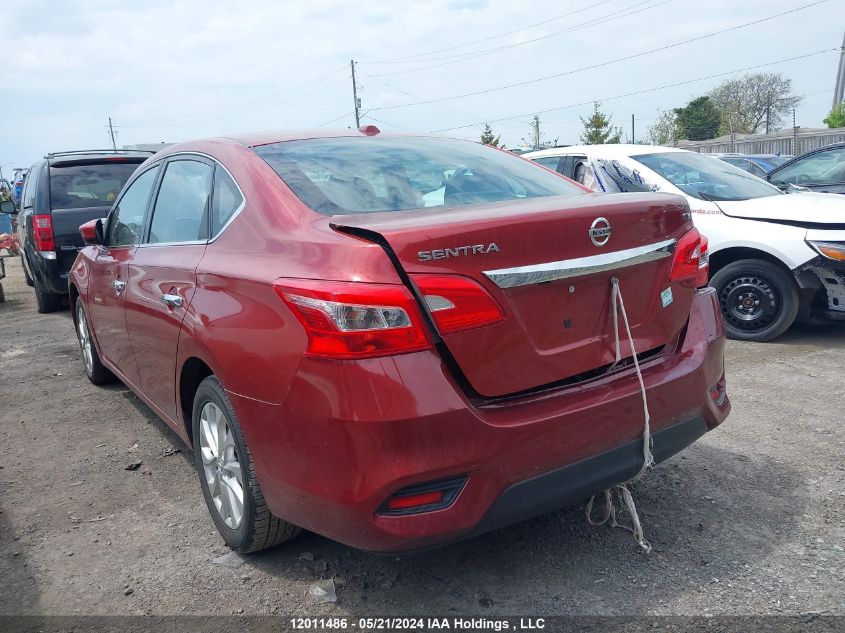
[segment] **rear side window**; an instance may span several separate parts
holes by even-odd
[[[188,242],[206,239],[208,202],[211,188],[213,168],[207,163],[191,160],[177,160],[168,163],[161,182],[152,217],[148,243],[161,243]]]
[[[258,147],[253,150],[266,161],[304,203],[316,212],[328,215],[406,210],[433,207],[446,207],[553,196],[576,196],[585,193],[564,179],[514,155],[471,142],[447,139],[407,137],[344,137],[283,142]]]
[[[111,206],[124,185],[136,170],[140,163],[136,162],[110,162],[98,164],[70,165],[54,165],[50,167],[50,189],[51,205],[53,209],[70,209],[92,207]]]
[[[212,225],[211,236],[217,235],[232,217],[244,201],[240,191],[234,181],[225,170],[219,166],[215,168],[212,210]]]
[[[22,194],[24,208],[30,208],[34,207],[36,190],[37,176],[38,170],[37,166],[33,166],[30,170],[24,182],[24,188]]]
[[[110,214],[107,231],[106,244],[113,247],[128,246],[138,243],[142,228],[151,192],[159,170],[159,166],[155,166],[142,174],[130,185]]]

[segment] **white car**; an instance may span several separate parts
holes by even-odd
[[[717,290],[730,338],[765,342],[782,334],[796,319],[807,322],[816,317],[845,321],[845,196],[820,193],[785,193],[754,175],[708,155],[667,147],[618,144],[564,147],[528,153],[523,156],[578,181],[595,191],[611,193],[643,191],[667,192],[684,196],[688,200],[696,227],[709,239],[711,284]]]

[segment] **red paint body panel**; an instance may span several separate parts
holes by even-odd
[[[229,171],[243,192],[246,205],[222,233],[207,244],[114,249],[91,245],[81,251],[69,278],[87,309],[95,341],[106,364],[188,442],[190,402],[180,403],[180,375],[186,363],[197,358],[207,365],[227,390],[246,437],[261,487],[272,511],[281,518],[355,547],[381,551],[407,550],[447,541],[471,533],[507,486],[618,447],[642,435],[642,406],[636,375],[630,367],[605,376],[498,400],[484,399],[553,383],[613,361],[609,275],[503,290],[491,282],[481,271],[596,254],[585,234],[595,216],[611,217],[614,226],[613,249],[629,248],[683,235],[690,225],[680,198],[662,195],[588,196],[469,206],[460,210],[392,213],[328,218],[308,210],[269,166],[240,141],[217,139],[174,146],[154,156],[151,163],[183,151],[208,155]],[[283,277],[401,285],[405,280],[380,244],[334,230],[332,223],[367,229],[385,236],[406,273],[462,274],[479,282],[504,309],[504,322],[446,337],[441,348],[363,360],[335,360],[306,356],[308,337],[301,324],[275,291],[272,282]],[[726,419],[730,401],[717,405],[709,398],[709,388],[723,378],[724,330],[714,292],[668,283],[669,258],[617,272],[640,351],[663,348],[643,365],[654,431],[698,415],[712,428]],[[468,479],[452,506],[406,517],[376,514],[389,496],[407,486],[464,476]],[[495,241],[501,250],[482,256],[420,262],[417,251]],[[312,136],[302,135],[254,137],[243,142],[254,145]],[[183,308],[172,310],[159,301],[162,293],[182,296]],[[659,293],[671,285],[675,302],[663,309]],[[122,296],[110,292],[114,278],[128,283]]]
[[[187,311],[193,311],[192,301],[196,284],[196,269],[206,249],[205,243],[165,247],[152,245],[137,248],[128,266],[125,307],[126,330],[131,343],[139,373],[139,386],[150,399],[172,419],[178,419],[176,395],[176,350],[183,319]],[[165,305],[161,298],[167,294],[180,297],[184,303],[182,308]]]

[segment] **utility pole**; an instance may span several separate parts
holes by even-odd
[[[633,113],[631,116],[631,125],[632,131],[631,140],[632,144],[636,144],[635,135],[635,116]]]
[[[540,147],[540,120],[538,115],[535,115],[533,120],[534,136],[534,149],[539,151]]]
[[[355,124],[357,130],[360,126],[360,113],[359,113],[361,102],[358,96],[355,72],[356,61],[352,60],[350,62],[351,66],[351,70],[353,93],[354,106]]]
[[[798,136],[799,126],[796,125],[796,112],[793,107],[793,129],[792,150],[792,154],[796,156],[798,155]]]
[[[108,117],[108,127],[111,140],[112,148],[116,152],[116,147],[115,134],[113,124],[111,117]]]
[[[835,87],[833,101],[833,107],[835,108],[840,102],[845,101],[845,36],[843,36],[843,44],[841,50],[836,82]]]

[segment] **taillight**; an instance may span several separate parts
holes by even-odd
[[[451,275],[418,274],[410,276],[424,297],[431,314],[440,333],[444,335],[467,331],[500,322],[504,319],[504,314],[499,306],[483,287],[473,280],[466,277]]]
[[[33,239],[36,251],[55,251],[55,243],[53,231],[52,219],[51,215],[33,215],[32,219]]]
[[[696,279],[696,288],[702,288],[708,285],[709,281],[709,242],[707,236],[701,235],[699,263],[698,273]]]
[[[308,336],[307,354],[315,356],[351,359],[374,357],[399,354],[426,349],[430,346],[415,299],[405,287],[396,285],[299,279],[279,279],[274,284],[275,291],[288,306],[303,326]]]
[[[671,281],[675,281],[687,285],[691,285],[697,283],[699,275],[701,250],[701,237],[698,231],[694,227],[682,237],[677,244],[675,250],[669,277]]]

